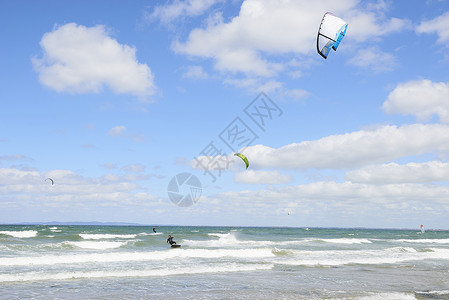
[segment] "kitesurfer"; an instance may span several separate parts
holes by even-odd
[[[176,245],[176,243],[177,242],[173,241],[173,237],[170,235],[169,235],[167,240],[167,244],[168,243],[171,245]]]
[[[153,228],[153,232],[156,233],[156,230],[154,226]]]

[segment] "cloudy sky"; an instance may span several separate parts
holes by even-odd
[[[67,221],[128,222],[151,224],[257,226],[307,226],[420,228],[449,229],[449,0],[382,1],[332,0],[269,0],[67,1],[46,0],[42,1],[0,1],[0,35],[2,39],[0,108],[0,223]],[[325,12],[331,12],[349,22],[347,32],[338,49],[325,60],[316,51],[316,40],[318,27]],[[201,184],[201,196],[194,205],[186,207],[174,205],[172,196],[200,195],[185,183],[173,195],[170,184],[177,174],[193,174]],[[251,166],[247,169],[235,152],[241,152],[248,157]]]

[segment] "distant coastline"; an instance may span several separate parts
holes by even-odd
[[[1,223],[0,225],[62,225],[83,226],[90,226],[88,225],[97,226],[155,226],[153,225],[149,225],[136,223],[118,222],[100,222],[96,221],[86,222],[68,222],[52,221],[50,222],[30,222],[8,223]],[[155,225],[158,226],[160,225]]]
[[[51,226],[142,226],[155,227],[153,226],[162,227],[198,227],[207,228],[214,227],[237,228],[277,228],[318,229],[332,229],[353,230],[351,229],[360,230],[419,230],[419,228],[400,228],[362,227],[334,227],[332,226],[328,227],[316,226],[318,227],[308,226],[300,226],[296,227],[286,226],[254,226],[246,225],[248,226],[238,225],[195,225],[165,224],[147,224],[124,222],[107,222],[91,221],[87,222],[77,221],[68,222],[56,221],[52,221],[50,222],[29,222],[7,223],[0,223],[0,226],[28,226],[32,225]],[[445,228],[427,228],[426,231],[448,231],[449,229]]]

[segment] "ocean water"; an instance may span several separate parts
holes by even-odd
[[[0,299],[360,299],[365,300],[388,299],[449,299],[449,231],[427,231],[423,234],[416,230],[336,229],[316,228],[180,227],[159,227],[155,234],[150,226],[34,226],[2,225],[0,229]],[[171,249],[165,240],[170,233],[182,248]]]

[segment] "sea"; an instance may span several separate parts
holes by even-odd
[[[156,234],[151,226],[116,226],[0,225],[0,299],[361,299],[366,300],[389,299],[449,299],[449,230],[428,230],[423,233],[418,229],[410,230],[343,228],[215,227],[164,226],[156,227]],[[167,243],[167,235],[172,235],[181,248],[171,248]]]

